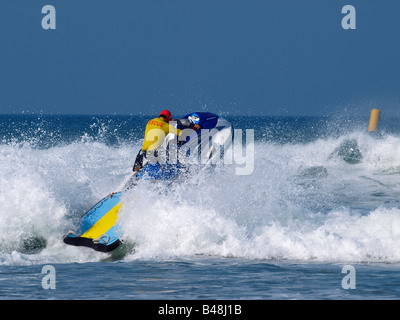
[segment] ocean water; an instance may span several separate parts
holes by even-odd
[[[226,117],[238,129],[242,129],[245,143],[245,129],[254,129],[254,167],[250,174],[235,175],[239,163],[219,164],[195,175],[189,180],[165,186],[146,182],[124,194],[124,206],[119,216],[124,245],[112,254],[96,252],[88,248],[68,246],[63,243],[62,237],[98,200],[113,191],[130,172],[136,155],[141,146],[147,116],[83,116],[33,115],[0,115],[0,299],[114,299],[177,300],[339,299],[400,299],[400,121],[383,117],[376,133],[367,133],[368,119],[352,117]]]

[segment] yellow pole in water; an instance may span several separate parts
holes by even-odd
[[[378,109],[372,109],[370,119],[368,130],[369,132],[373,132],[377,130],[380,114],[380,110]]]

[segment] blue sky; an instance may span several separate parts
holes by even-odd
[[[37,112],[59,114],[152,114],[165,107],[178,114],[200,110],[249,115],[322,115],[343,112],[368,114],[371,108],[376,107],[389,114],[398,115],[400,102],[400,39],[399,1],[313,0],[120,0],[113,1],[95,0],[80,1],[76,0],[2,0],[0,4],[0,35],[1,39],[0,80],[0,113]],[[40,10],[48,3],[56,8],[56,30],[44,30],[40,24],[44,15]],[[344,5],[353,5],[356,9],[356,30],[343,30],[341,23],[344,16],[341,11]]]

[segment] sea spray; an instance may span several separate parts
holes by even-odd
[[[138,249],[132,257],[177,256],[196,254],[239,257],[257,259],[287,259],[307,261],[396,261],[400,258],[395,246],[400,234],[397,229],[382,228],[378,233],[363,228],[389,223],[383,217],[392,216],[389,220],[395,223],[400,217],[396,195],[400,187],[398,176],[386,175],[384,171],[376,170],[376,164],[364,162],[375,158],[376,144],[370,137],[361,135],[359,146],[365,154],[362,162],[350,163],[335,151],[347,138],[360,135],[356,133],[337,139],[322,139],[305,144],[288,144],[280,145],[261,143],[256,144],[256,167],[253,175],[242,177],[234,175],[230,165],[217,169],[195,185],[189,181],[163,193],[152,193],[150,185],[146,196],[130,199],[122,214],[122,223],[126,236],[139,244]],[[390,151],[388,155],[393,158],[397,151]],[[382,223],[373,217],[382,216]],[[391,209],[384,208],[387,201]],[[396,164],[392,161],[388,168]]]
[[[397,248],[399,241],[400,140],[397,132],[373,136],[357,128],[338,129],[326,120],[301,119],[295,122],[292,118],[265,118],[258,121],[254,119],[232,119],[236,128],[254,129],[254,171],[249,175],[235,175],[235,164],[218,164],[200,172],[193,171],[189,178],[169,184],[156,184],[144,181],[124,195],[124,205],[119,218],[123,240],[134,244],[135,250],[123,259],[191,257],[195,255],[257,259],[339,262],[350,261],[379,262],[399,262],[400,258]],[[89,249],[66,246],[62,242],[62,236],[100,199],[113,191],[131,171],[134,158],[141,146],[144,125],[140,127],[136,118],[97,118],[91,117],[75,117],[69,126],[58,118],[24,119],[13,118],[14,125],[7,128],[2,124],[2,143],[0,147],[0,264],[24,264],[102,261],[105,255]],[[347,161],[355,149],[358,155],[357,161]],[[35,132],[41,132],[39,140],[33,138]],[[310,134],[310,124],[314,125]]]

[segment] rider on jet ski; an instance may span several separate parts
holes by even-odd
[[[133,171],[139,171],[147,162],[147,157],[153,153],[156,157],[157,150],[163,143],[168,133],[172,133],[178,136],[182,133],[182,130],[175,127],[169,123],[172,119],[172,113],[168,110],[164,110],[160,112],[160,113],[158,118],[151,119],[147,123],[145,131],[144,142],[142,148],[139,152],[137,156],[134,164]],[[184,121],[188,119],[181,119],[177,120],[178,126],[183,129],[188,128],[195,130],[201,129],[200,125],[191,123],[190,121]],[[163,134],[154,136],[155,130],[162,130]]]

